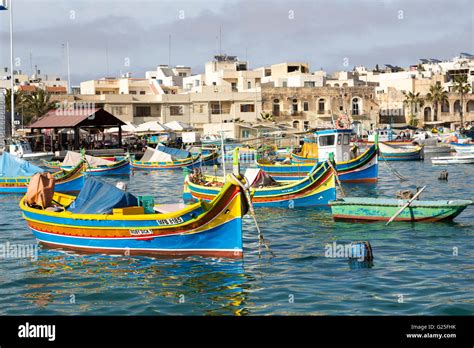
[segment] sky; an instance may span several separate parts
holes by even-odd
[[[249,61],[250,69],[287,61],[309,62],[311,71],[322,69],[327,71],[350,70],[355,66],[362,65],[372,69],[377,63],[381,67],[385,64],[404,66],[418,63],[420,58],[450,59],[462,52],[474,53],[474,0],[301,0],[187,0],[13,0],[14,51],[16,69],[29,73],[35,65],[44,73],[66,76],[66,55],[62,44],[69,42],[72,85],[78,85],[81,81],[132,72],[132,77],[144,77],[145,71],[154,70],[159,64],[166,64],[190,66],[196,74],[202,72],[205,63],[221,52]],[[10,61],[8,11],[0,11],[0,68],[7,67]],[[171,35],[171,52],[168,46]]]

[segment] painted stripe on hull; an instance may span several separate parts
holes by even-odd
[[[362,221],[373,222],[380,221],[387,222],[391,217],[375,216],[365,216],[361,217],[361,216],[348,215],[336,214],[338,215],[333,215],[333,219],[337,221]],[[438,217],[410,218],[397,217],[394,221],[397,222],[434,222],[451,220],[455,218],[460,212],[453,215]]]
[[[36,238],[43,243],[51,244],[68,249],[101,252],[107,253],[120,251],[124,252],[129,251],[150,254],[155,254],[202,255],[201,254],[220,256],[224,254],[231,254],[230,257],[238,258],[242,256],[242,242],[241,231],[242,223],[241,218],[235,218],[223,224],[208,230],[197,233],[173,235],[145,239],[141,238],[76,238],[72,236],[59,235],[54,233],[48,233],[32,228],[31,229]]]

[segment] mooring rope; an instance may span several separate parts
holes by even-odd
[[[379,149],[379,154],[382,159],[388,168],[392,173],[394,175],[400,179],[402,181],[409,181],[409,180],[397,171],[390,166],[380,150]]]
[[[259,242],[258,246],[259,248],[259,259],[261,256],[261,246],[263,245],[267,251],[271,254],[272,257],[276,256],[275,255],[271,249],[269,247],[267,242],[264,238],[263,234],[260,229],[257,221],[255,212],[252,201],[251,200],[250,191],[250,187],[248,187],[244,186],[242,182],[232,173],[230,175],[233,180],[240,186],[248,203],[250,215],[253,217],[254,222],[257,229]]]
[[[338,173],[336,169],[333,165],[331,161],[329,160],[327,160],[327,162],[332,169],[334,173],[336,181],[340,189],[343,198],[344,197],[346,196],[342,186],[342,184],[339,178]]]

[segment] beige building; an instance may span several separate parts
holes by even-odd
[[[362,86],[364,87],[351,87],[343,88],[322,87],[310,88],[306,87],[294,88],[270,88],[264,87],[262,90],[263,111],[271,115],[274,121],[278,123],[284,122],[299,130],[321,127],[332,127],[337,118],[343,114],[349,115],[352,121],[356,121],[368,129],[376,125],[379,112],[379,105],[374,101],[375,95],[375,89],[371,87]]]

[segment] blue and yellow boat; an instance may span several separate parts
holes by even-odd
[[[24,194],[27,192],[27,187],[30,181],[31,176],[44,171],[43,169],[15,156],[10,155],[8,152],[4,152],[0,157],[0,193],[3,194],[7,193]],[[53,173],[55,180],[55,187],[58,192],[78,192],[82,189],[84,181],[83,169],[84,163],[82,162],[70,170],[66,171],[60,171]]]
[[[158,146],[156,149],[148,148],[140,160],[131,160],[131,167],[138,170],[166,170],[173,169],[192,168],[203,165],[210,165],[215,164],[218,156],[218,152],[211,152],[207,154],[198,154],[193,156],[190,152],[182,150],[169,148],[162,146]]]
[[[423,160],[424,156],[423,146],[408,146],[396,147],[388,145],[384,143],[379,143],[379,157],[384,160],[389,161],[414,161]]]
[[[346,182],[373,182],[377,181],[378,175],[378,160],[377,158],[378,146],[377,142],[357,157],[354,153],[354,148],[350,146],[350,138],[351,130],[338,129],[315,132],[311,137],[305,138],[305,142],[301,153],[292,155],[292,163],[279,162],[270,164],[258,161],[256,165],[277,180],[281,181],[288,180],[300,180],[304,178],[313,167],[314,163],[326,161],[333,154],[336,163],[335,167],[338,173],[339,179]]]
[[[306,177],[298,181],[283,183],[278,183],[260,169],[248,169],[245,175],[246,181],[250,186],[252,194],[252,202],[255,207],[272,207],[291,208],[324,205],[328,205],[328,202],[335,199],[336,195],[334,172],[327,162],[314,165]],[[185,179],[183,198],[187,199],[191,198],[209,201],[213,199],[219,194],[220,189],[224,184],[224,178],[211,176],[200,176],[196,177],[196,174],[190,174]]]
[[[59,168],[65,170],[69,170],[75,166],[81,161],[84,160],[86,164],[83,171],[89,175],[96,176],[123,175],[130,175],[130,162],[128,156],[118,161],[112,161],[97,157],[86,155],[83,153],[79,153],[71,151],[68,151],[63,162],[55,161],[43,161],[43,165],[48,168],[55,169]]]
[[[88,176],[83,189],[77,197],[54,192],[53,202],[57,204],[44,210],[27,205],[25,196],[19,204],[29,227],[40,243],[46,246],[83,252],[134,255],[147,255],[167,257],[184,257],[190,255],[210,257],[241,258],[243,254],[242,233],[242,218],[248,208],[241,186],[232,179],[228,180],[218,195],[209,203],[203,201],[187,206],[142,204],[143,199],[122,191],[114,186]]]

